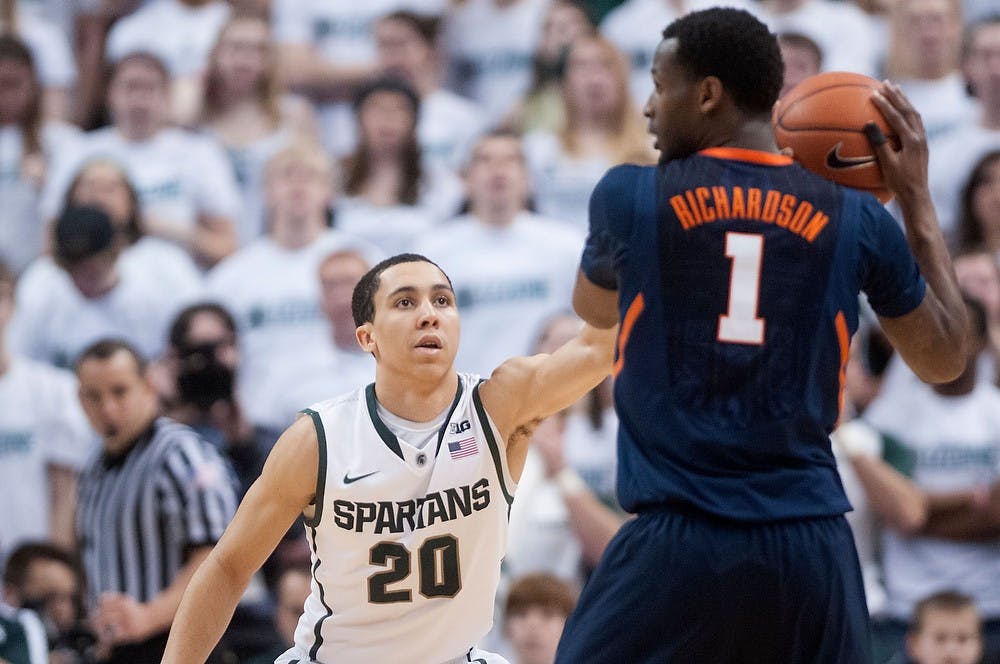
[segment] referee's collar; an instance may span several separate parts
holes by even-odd
[[[158,424],[158,417],[156,417],[142,433],[126,446],[123,451],[116,453],[105,451],[102,458],[104,468],[108,470],[120,467],[125,461],[132,451],[146,444],[152,439],[156,432]]]

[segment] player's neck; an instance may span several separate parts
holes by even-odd
[[[754,119],[741,123],[733,129],[724,132],[718,136],[710,138],[708,147],[729,147],[776,153],[778,149],[774,137],[773,129],[769,119]]]
[[[458,375],[453,369],[443,376],[424,380],[410,376],[401,376],[381,365],[376,367],[375,391],[378,402],[394,415],[413,422],[425,422],[431,420],[449,405],[454,399],[457,388]]]

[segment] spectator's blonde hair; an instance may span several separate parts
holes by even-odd
[[[563,81],[563,99],[565,110],[565,123],[559,135],[563,147],[569,155],[578,155],[580,148],[577,135],[580,119],[580,103],[573,98],[568,83],[573,65],[574,54],[584,47],[596,45],[600,49],[604,62],[610,67],[616,83],[615,92],[618,101],[607,122],[614,135],[611,142],[612,162],[635,162],[646,163],[651,161],[650,139],[642,122],[641,114],[632,101],[629,88],[630,70],[627,58],[610,41],[598,35],[578,37],[568,49]]]

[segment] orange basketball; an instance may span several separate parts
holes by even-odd
[[[877,80],[860,74],[841,72],[827,72],[809,78],[797,85],[778,101],[773,110],[772,118],[777,146],[793,148],[795,160],[811,171],[825,178],[846,186],[870,192],[885,204],[893,195],[886,187],[872,149],[863,131],[864,124],[875,122],[894,143],[894,138],[884,117],[871,100],[872,92],[881,86]]]

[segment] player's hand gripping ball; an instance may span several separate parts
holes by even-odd
[[[884,117],[871,100],[872,93],[881,86],[877,80],[860,74],[840,72],[827,72],[809,78],[797,85],[775,104],[772,114],[776,143],[781,148],[791,148],[796,161],[809,170],[825,178],[846,186],[870,192],[885,204],[893,197],[886,187],[874,153],[863,129],[867,123],[874,122],[895,146],[899,144]]]

